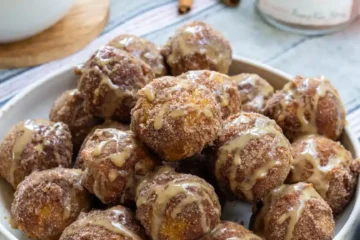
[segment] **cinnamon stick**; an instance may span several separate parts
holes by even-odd
[[[240,1],[241,0],[223,0],[223,1],[227,6],[234,7],[238,5]]]
[[[182,14],[186,13],[190,11],[193,3],[193,0],[179,0],[178,3],[178,10],[180,14]]]

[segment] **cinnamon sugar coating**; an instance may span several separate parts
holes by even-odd
[[[103,129],[97,129],[87,142],[81,153],[82,158],[84,161],[84,173],[82,179],[82,183],[90,192],[94,194],[105,204],[127,204],[133,201],[135,188],[138,182],[149,172],[153,170],[156,165],[156,161],[143,144],[135,138],[135,135],[129,131],[121,131],[116,129],[107,128]]]
[[[64,92],[55,102],[50,112],[49,119],[54,122],[62,122],[68,125],[71,132],[73,145],[78,149],[84,140],[87,135],[94,126],[99,124],[103,121],[101,119],[85,111],[85,103],[83,98],[80,93],[77,89],[73,89]]]
[[[287,180],[290,183],[305,182],[312,183],[315,189],[329,205],[335,214],[341,212],[350,200],[354,192],[359,171],[352,168],[352,166],[357,163],[352,157],[350,152],[345,149],[341,144],[324,137],[316,135],[310,135],[301,138],[292,143],[293,159],[294,159],[290,173]]]
[[[215,139],[220,131],[222,122],[220,106],[211,90],[202,84],[198,84],[190,80],[167,76],[161,78],[155,79],[138,92],[138,101],[132,111],[132,117],[131,128],[138,138],[165,160],[172,161],[183,159],[191,156],[199,152],[206,146],[212,143]]]
[[[252,201],[259,200],[274,188],[282,184],[286,178],[290,170],[290,163],[292,162],[291,147],[278,125],[272,120],[264,116],[257,113],[252,113],[242,112],[228,118],[225,122],[217,144],[214,148],[215,152],[214,156],[215,160],[215,175],[219,184],[221,189],[231,197]]]
[[[227,240],[232,239],[236,240],[238,239],[243,240],[241,239],[248,240],[261,240],[261,238],[257,236],[243,226],[234,222],[224,221],[220,223],[209,233],[201,240]]]
[[[167,69],[165,65],[164,58],[161,53],[159,48],[153,43],[143,38],[133,35],[127,34],[123,34],[116,37],[109,42],[108,45],[120,49],[124,50],[128,52],[137,58],[142,60],[150,66],[155,75],[155,77],[159,77],[167,75]]]
[[[234,81],[228,76],[224,74],[218,72],[206,70],[199,70],[197,71],[189,71],[178,76],[178,78],[183,79],[191,80],[198,84],[201,84],[207,87],[212,91],[221,107],[222,117],[224,119],[228,118],[231,115],[235,114],[239,112],[241,108],[241,101],[240,96],[237,90],[237,87]]]
[[[242,110],[248,112],[254,112],[261,113],[267,101],[272,95],[274,93],[274,89],[267,81],[256,74],[246,73],[241,74],[237,75],[231,77],[235,82],[241,97],[242,106]]]
[[[345,123],[345,110],[338,93],[329,80],[322,76],[315,78],[308,78],[297,76],[292,81],[285,85],[283,89],[275,94],[268,100],[264,110],[264,114],[275,120],[282,129],[289,140],[293,140],[297,137],[308,134],[316,134],[323,135],[334,140],[338,139],[343,130]]]
[[[218,72],[227,74],[232,61],[232,50],[229,42],[225,39],[223,35],[206,23],[199,21],[194,21],[186,24],[177,30],[174,35],[170,37],[168,41],[161,51],[165,58],[168,65],[169,65],[172,75],[176,76],[191,70],[205,70],[203,69],[213,70]]]
[[[76,221],[66,228],[60,238],[60,240],[131,240],[144,240],[148,239],[143,228],[135,218],[134,214],[128,209],[120,205],[104,210],[94,210],[88,213],[82,213]]]
[[[109,46],[105,46],[97,50],[86,63],[82,69],[82,74],[78,83],[78,88],[86,103],[87,110],[91,113],[102,118],[108,119],[112,119],[125,122],[129,122],[131,109],[135,105],[137,92],[140,89],[153,79],[154,75],[149,65],[133,56],[125,51]]]
[[[74,168],[79,168],[83,170],[84,170],[84,161],[81,156],[81,151],[85,148],[86,144],[86,143],[96,130],[97,129],[112,128],[123,131],[127,131],[131,128],[130,127],[129,125],[114,121],[110,120],[105,120],[105,122],[99,125],[94,126],[89,132],[85,138],[79,150],[79,153],[76,159],[74,166]]]
[[[148,235],[155,240],[173,240],[171,239],[194,240],[199,239],[214,228],[218,224],[221,211],[221,208],[216,195],[212,186],[200,178],[192,175],[176,173],[174,170],[168,167],[163,167],[156,172],[149,176],[137,187],[136,200],[137,209],[136,216],[144,227]]]
[[[255,213],[252,217],[253,231],[268,240],[276,240],[280,239],[287,240],[298,240],[302,239],[315,240],[331,240],[334,232],[335,224],[331,209],[328,205],[313,188],[311,184],[302,183],[291,185],[283,185],[270,192],[255,209]]]
[[[55,123],[48,120],[30,120],[22,121],[12,128],[4,138],[0,145],[0,175],[16,189],[17,185],[27,176],[32,172],[42,170],[58,167],[69,167],[71,163],[71,159],[73,147],[71,140],[71,135],[68,126],[60,122]]]
[[[36,172],[28,176],[24,181],[19,184],[11,209],[12,218],[16,223],[18,228],[22,230],[28,236],[35,239],[46,240],[58,239],[64,229],[74,221],[82,211],[86,211],[89,207],[89,194],[81,184],[81,170],[58,168]]]

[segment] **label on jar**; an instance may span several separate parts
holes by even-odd
[[[344,23],[350,20],[352,14],[353,0],[258,0],[258,6],[260,11],[276,19],[287,23],[305,25],[321,26],[322,25],[336,25]]]

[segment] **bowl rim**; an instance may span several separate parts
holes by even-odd
[[[35,89],[39,87],[49,81],[53,81],[56,77],[61,75],[68,71],[72,71],[73,66],[64,66],[44,76],[39,80],[31,84],[6,103],[5,105],[0,108],[0,118],[20,100],[25,96],[32,93],[31,92]],[[338,233],[334,238],[334,240],[339,240],[346,239],[348,233],[353,232],[351,229],[356,223],[357,217],[360,213],[360,179],[359,177],[357,184],[356,192],[354,194],[355,201],[354,208],[349,217],[346,221],[344,225]],[[233,56],[233,60],[250,65],[256,68],[261,69],[267,72],[270,72],[285,79],[289,81],[292,79],[292,76],[280,70],[270,66],[257,61],[242,57],[238,56]],[[345,126],[344,130],[354,148],[356,158],[360,158],[360,144],[352,132],[349,126]],[[18,240],[15,236],[10,233],[1,223],[0,225],[0,233],[1,233],[10,240]]]

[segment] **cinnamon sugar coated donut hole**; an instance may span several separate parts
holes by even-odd
[[[241,225],[236,223],[227,221],[224,221],[220,223],[209,233],[201,240],[261,240],[261,238],[257,236],[247,229]]]
[[[145,235],[145,231],[135,218],[134,214],[128,209],[120,205],[104,210],[94,210],[88,213],[82,213],[76,221],[66,228],[60,238],[60,240],[146,240],[149,238]]]
[[[274,92],[274,89],[267,81],[256,74],[247,73],[243,73],[238,75],[232,76],[231,77],[235,82],[241,97],[242,106],[242,110],[248,112],[256,112],[261,113],[265,105],[267,100],[271,97]]]
[[[180,160],[191,156],[199,152],[206,146],[212,143],[216,138],[221,128],[222,123],[220,106],[211,90],[205,86],[190,80],[167,76],[155,79],[138,92],[138,100],[131,113],[132,117],[131,128],[138,138],[164,159],[170,161]]]
[[[88,210],[90,203],[88,192],[81,186],[81,170],[58,168],[36,172],[28,176],[24,181],[19,184],[11,209],[12,217],[18,228],[22,230],[25,234],[31,238],[42,240],[54,240],[58,239],[64,229],[74,221],[82,211]]]
[[[154,75],[149,65],[125,51],[109,46],[105,46],[97,50],[86,63],[82,69],[82,73],[78,83],[78,88],[86,103],[86,107],[89,112],[97,116],[108,119],[112,119],[120,121],[129,122],[130,118],[130,112],[136,102],[137,91],[143,87],[153,79]]]
[[[0,175],[15,188],[27,176],[32,172],[47,169],[58,167],[69,167],[71,163],[72,151],[73,146],[72,146],[70,130],[67,125],[60,122],[55,123],[48,120],[36,119],[38,120],[27,120],[19,123],[11,129],[4,138],[0,145]]]
[[[134,194],[136,183],[149,172],[153,170],[156,165],[156,161],[143,144],[137,140],[133,132],[107,128],[105,129],[97,129],[87,142],[81,153],[82,158],[84,161],[84,173],[82,179],[82,183],[90,192],[94,194],[105,204],[127,204],[134,200]]]
[[[159,77],[163,76],[167,74],[167,70],[165,65],[164,58],[161,53],[159,48],[153,43],[143,38],[134,35],[126,34],[122,34],[109,42],[108,45],[120,49],[124,50],[135,56],[137,58],[142,60],[150,66],[155,75],[155,77]]]
[[[308,134],[316,134],[323,135],[334,140],[338,139],[343,130],[345,123],[345,110],[338,93],[329,80],[322,76],[317,78],[308,78],[297,76],[292,81],[285,85],[283,89],[272,96],[267,102],[264,112],[265,114],[276,121],[283,130],[288,139],[293,140],[297,137]]]
[[[307,182],[313,184],[314,188],[329,205],[335,214],[341,212],[350,200],[354,192],[359,171],[354,169],[353,166],[359,162],[353,160],[351,153],[344,148],[341,144],[324,137],[315,135],[310,135],[301,138],[292,143],[293,156],[294,160],[292,166],[288,179],[288,183]]]
[[[210,89],[216,97],[216,99],[221,106],[222,118],[225,119],[231,115],[239,112],[241,108],[241,103],[240,96],[238,92],[234,81],[228,76],[214,71],[204,70],[200,70],[196,71],[189,71],[177,77],[183,79],[191,80],[198,84],[202,84]]]
[[[94,126],[100,124],[102,120],[89,113],[85,111],[85,105],[84,100],[77,89],[73,89],[64,92],[55,102],[50,112],[49,119],[54,122],[62,122],[68,125],[71,132],[73,145],[78,149],[89,132]]]
[[[129,125],[114,121],[110,120],[105,120],[105,122],[99,125],[94,126],[89,132],[85,138],[80,148],[79,153],[76,159],[74,166],[74,168],[79,168],[83,170],[84,170],[84,161],[81,156],[81,151],[84,149],[87,142],[97,129],[112,128],[123,131],[127,131],[130,130],[130,126]]]
[[[220,187],[230,198],[234,196],[239,199],[243,199],[249,201],[258,201],[274,188],[282,184],[286,178],[290,170],[290,164],[292,161],[291,148],[290,144],[283,134],[281,130],[274,121],[264,116],[257,113],[249,113],[244,112],[231,116],[225,121],[222,132],[215,147],[215,175]]]
[[[176,76],[191,70],[202,70],[207,69],[227,74],[232,61],[232,50],[230,44],[221,33],[216,30],[206,23],[199,21],[194,21],[186,24],[177,30],[173,36],[171,37],[163,48],[162,52],[171,71],[172,75]]]
[[[221,210],[219,202],[212,186],[202,179],[193,175],[176,173],[174,170],[168,167],[162,167],[156,172],[149,176],[137,186],[136,201],[137,208],[136,216],[144,227],[147,233],[152,239],[161,240],[175,240],[179,239],[186,240],[194,240],[199,239],[214,228],[219,222]]]
[[[259,205],[263,205],[254,211],[256,211],[252,218],[252,222],[255,233],[267,240],[276,240],[280,239],[287,240],[303,239],[316,240],[331,240],[335,229],[335,224],[331,209],[328,205],[313,188],[311,184],[302,183],[291,185],[283,185],[275,189],[266,196]]]

